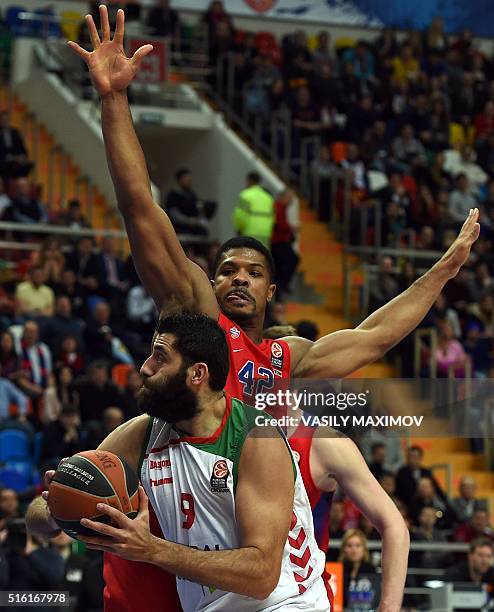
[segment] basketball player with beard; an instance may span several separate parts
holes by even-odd
[[[97,509],[111,518],[111,525],[82,519],[81,524],[101,534],[93,536],[79,535],[88,547],[138,562],[147,562],[176,575],[177,587],[184,612],[217,611],[257,612],[263,610],[326,612],[330,606],[322,576],[326,556],[318,547],[314,537],[311,509],[299,471],[283,434],[276,427],[256,427],[256,419],[261,413],[224,391],[228,370],[228,349],[223,330],[207,315],[174,315],[159,321],[152,352],[141,369],[143,384],[138,397],[140,408],[147,414],[133,419],[113,431],[99,448],[121,455],[141,478],[139,513],[134,521],[107,504],[100,504]],[[54,532],[57,528],[44,502],[32,502],[26,517],[28,528],[34,533]],[[165,539],[152,535],[149,525],[148,496],[158,518]]]
[[[272,342],[261,338],[266,307],[274,295],[272,258],[267,250],[255,240],[243,237],[230,240],[220,248],[215,266],[213,287],[204,272],[186,257],[167,215],[152,199],[145,159],[133,127],[126,90],[137,72],[141,61],[153,48],[145,44],[129,59],[123,50],[124,12],[118,11],[115,34],[111,40],[106,6],[101,6],[100,11],[102,34],[101,40],[92,18],[87,16],[87,23],[94,51],[88,52],[71,41],[70,46],[87,63],[94,85],[101,97],[103,130],[109,167],[116,191],[119,209],[124,218],[135,264],[141,280],[159,309],[168,309],[171,303],[180,310],[206,313],[217,321],[226,333],[230,351],[230,374],[226,385],[230,393],[247,401],[279,380],[291,377],[321,379],[342,377],[378,359],[415,329],[432,305],[448,280],[454,277],[469,255],[471,246],[479,234],[478,209],[471,211],[458,237],[438,263],[402,294],[364,320],[356,329],[346,329],[327,335],[315,342],[294,336]],[[382,505],[378,486],[363,473],[361,460],[349,439],[339,441],[341,452],[336,452],[336,440],[321,440],[316,453],[312,444],[300,462],[310,460],[310,465],[301,466],[302,473],[309,474],[316,488],[323,491],[329,480],[331,453],[344,457],[346,444],[350,459],[343,462],[341,472],[365,505],[364,511],[380,530],[383,538],[383,580],[381,612],[399,611],[407,565],[408,533],[403,523]],[[141,563],[139,571],[122,560],[109,556],[105,563],[106,597],[107,610],[120,612],[142,606],[144,582],[162,585],[164,595],[158,600],[171,602],[164,609],[174,611],[166,586],[166,578],[154,568]],[[148,606],[155,607],[155,597]]]

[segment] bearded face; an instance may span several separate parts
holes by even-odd
[[[153,376],[145,378],[142,385],[137,394],[138,407],[143,412],[172,424],[195,417],[198,412],[198,404],[196,396],[187,386],[187,366],[182,365],[177,373],[173,375],[165,376],[158,373]]]

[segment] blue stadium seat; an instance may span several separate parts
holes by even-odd
[[[40,482],[40,477],[38,472],[34,465],[29,461],[13,461],[5,464],[0,470],[0,486],[13,489],[17,492],[21,492],[30,487],[37,486]]]
[[[30,450],[30,440],[27,433],[18,429],[5,429],[0,431],[0,464],[10,461],[26,461],[30,463],[32,462],[32,456]]]
[[[32,33],[32,24],[30,21],[21,19],[19,15],[23,12],[27,12],[26,8],[18,6],[9,6],[5,13],[5,20],[9,28],[14,36],[30,36]]]
[[[42,432],[37,432],[34,437],[33,461],[36,465],[39,465],[41,452],[42,440],[43,436]]]

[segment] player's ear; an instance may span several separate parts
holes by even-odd
[[[268,290],[267,297],[267,301],[269,304],[272,300],[275,294],[276,290],[276,285],[274,284],[270,284]]]
[[[197,385],[201,384],[207,380],[209,376],[209,372],[208,367],[205,362],[199,362],[192,365],[189,369],[190,383],[193,385]]]

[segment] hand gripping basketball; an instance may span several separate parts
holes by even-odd
[[[115,508],[103,503],[98,504],[97,508],[102,514],[106,514],[117,527],[100,522],[95,522],[88,519],[82,519],[81,524],[84,528],[94,531],[99,532],[100,536],[92,536],[80,535],[79,538],[86,543],[88,548],[113,553],[127,560],[142,561],[149,559],[150,553],[157,538],[151,534],[149,524],[148,499],[142,486],[139,486],[139,511],[135,519],[131,520],[124,514]]]

